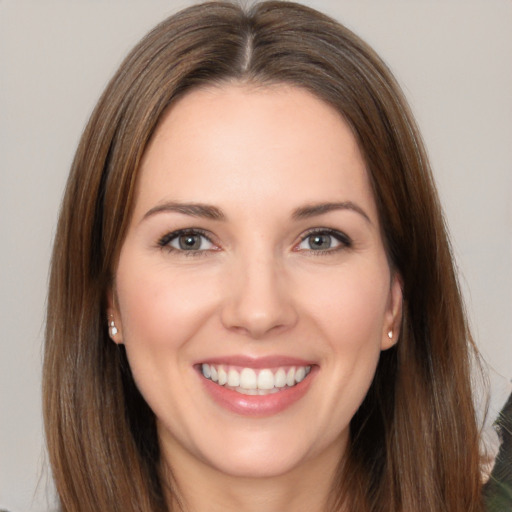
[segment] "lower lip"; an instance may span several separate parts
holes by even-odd
[[[206,378],[200,373],[200,377],[206,390],[217,404],[230,411],[243,416],[262,417],[269,416],[280,413],[301,399],[307,392],[314,377],[316,367],[313,367],[311,371],[305,379],[291,388],[287,388],[279,392],[266,395],[246,395],[221,386]]]

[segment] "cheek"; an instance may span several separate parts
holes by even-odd
[[[356,351],[361,350],[368,346],[380,346],[389,299],[389,284],[386,267],[383,271],[375,270],[370,266],[356,267],[331,273],[321,286],[312,287],[312,282],[308,289],[316,289],[315,293],[311,294],[310,307],[313,316],[325,332],[334,349],[350,348]]]
[[[204,287],[204,279],[192,279],[184,273],[172,273],[163,265],[150,265],[146,260],[142,263],[126,259],[120,261],[116,278],[116,294],[120,315],[123,342],[132,374],[140,392],[157,416],[164,416],[171,410],[175,416],[180,409],[181,392],[169,393],[169,390],[182,390],[184,376],[193,371],[190,362],[193,357],[193,343],[189,343],[211,318],[211,312],[214,307],[212,289]]]
[[[358,268],[352,267],[349,272],[332,273],[330,281],[325,281],[323,294],[315,294],[315,299],[310,300],[310,309],[314,331],[322,333],[324,342],[322,349],[324,351],[323,364],[331,381],[330,386],[337,390],[338,396],[343,397],[338,404],[340,417],[350,417],[360,405],[373,379],[380,355],[389,297],[389,283],[386,272],[373,271],[372,267]]]
[[[204,280],[198,278],[192,279],[185,273],[172,273],[163,266],[137,266],[134,273],[130,273],[131,265],[119,266],[116,289],[121,316],[124,343],[128,345],[136,343],[147,344],[162,342],[167,346],[177,346],[192,335],[194,330],[200,326],[199,319],[213,307],[214,294],[212,288],[204,286]]]
[[[161,265],[129,264],[129,261],[121,261],[116,278],[116,292],[121,320],[122,336],[131,370],[138,387],[150,404],[160,388],[178,385],[176,368],[185,371],[190,371],[190,344],[188,343],[210,318],[214,307],[213,300],[215,295],[210,288],[205,288],[203,279],[191,279],[184,274],[172,273]]]

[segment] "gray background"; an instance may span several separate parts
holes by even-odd
[[[14,512],[50,510],[53,494],[46,467],[40,408],[40,373],[48,265],[57,212],[69,166],[81,132],[89,114],[104,86],[124,55],[143,34],[165,16],[191,3],[187,1],[0,0],[0,457],[0,505]],[[504,401],[512,374],[512,1],[508,0],[310,0],[305,3],[331,14],[365,38],[386,60],[405,89],[426,140],[452,236],[468,310],[476,338],[489,367],[492,385],[491,416]]]

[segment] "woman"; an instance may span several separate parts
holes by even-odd
[[[128,56],[100,99],[81,140],[69,178],[55,242],[50,284],[44,377],[45,420],[49,453],[63,510],[195,510],[482,511],[479,440],[470,387],[470,366],[476,352],[466,323],[440,207],[421,140],[401,92],[387,68],[367,45],[339,24],[313,10],[292,3],[264,2],[246,12],[233,4],[214,2],[186,9],[157,26]]]

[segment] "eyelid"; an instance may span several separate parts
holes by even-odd
[[[168,251],[182,254],[186,256],[190,256],[207,253],[218,248],[210,233],[201,228],[182,228],[167,233],[159,239],[157,243],[158,247],[169,250]],[[203,237],[216,248],[201,249],[193,250],[188,251],[171,246],[170,243],[183,235],[191,235]]]
[[[334,253],[338,251],[352,247],[353,242],[350,237],[341,231],[335,229],[322,227],[312,228],[301,234],[299,243],[293,249],[297,251],[303,250],[318,255],[329,253]],[[310,237],[310,236],[317,234],[326,235],[333,237],[340,244],[332,248],[315,250],[311,249],[299,249],[298,247]]]
[[[213,240],[212,234],[201,228],[190,227],[192,228],[183,228],[168,232],[159,239],[157,243],[159,248],[166,249],[171,252],[175,252],[187,256],[192,256],[207,253],[212,251],[219,250],[218,244]],[[294,246],[293,250],[297,252],[302,251],[306,251],[318,255],[335,252],[352,247],[352,241],[348,235],[336,229],[323,227],[315,227],[308,230],[300,235],[300,241]],[[190,250],[188,251],[171,246],[170,243],[183,235],[191,235],[203,237],[214,246],[214,248]],[[316,234],[321,235],[328,235],[335,239],[338,243],[335,247],[331,247],[327,249],[320,249],[316,250],[310,249],[300,249],[300,245],[304,242],[311,236]]]

